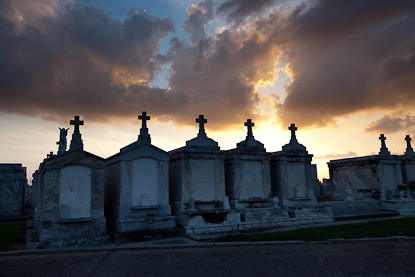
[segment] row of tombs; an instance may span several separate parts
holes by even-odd
[[[109,240],[110,235],[159,230],[172,230],[178,227],[188,235],[197,234],[234,231],[333,221],[332,205],[317,202],[316,197],[321,192],[315,165],[311,164],[313,155],[308,153],[305,147],[297,141],[295,133],[297,129],[293,123],[290,127],[291,139],[279,152],[268,153],[262,144],[254,138],[252,130],[254,123],[249,119],[245,122],[248,132],[245,140],[238,143],[236,148],[226,151],[220,150],[218,143],[207,136],[204,127],[207,121],[202,114],[195,121],[200,124],[198,136],[186,142],[186,146],[167,152],[152,145],[147,126],[149,116],[144,112],[138,118],[143,121],[137,141],[121,149],[119,153],[104,159],[83,150],[83,144],[79,128],[83,123],[77,116],[69,123],[75,127],[68,151],[66,143],[67,129],[61,127],[58,154],[50,153],[34,174],[32,186],[33,228],[28,234],[27,249],[48,248]],[[364,174],[374,175],[375,180],[380,174],[386,178],[381,184],[370,182],[370,189],[379,190],[379,195],[387,200],[390,208],[401,199],[392,187],[403,180],[398,178],[401,163],[406,165],[403,173],[415,180],[415,159],[412,152],[403,157],[382,153],[368,162],[369,171],[360,168],[361,176],[353,175],[353,184],[361,185],[358,181],[365,178]],[[333,191],[340,190],[345,183],[350,187],[350,166],[347,161],[339,162],[330,168],[331,173],[342,177],[337,181],[331,179]],[[377,166],[375,172],[371,166]]]

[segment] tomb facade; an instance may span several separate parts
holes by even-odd
[[[289,128],[291,132],[291,138],[290,142],[282,147],[282,151],[272,153],[271,158],[271,171],[272,195],[279,197],[280,203],[283,206],[293,206],[301,204],[316,204],[316,198],[314,194],[314,186],[319,182],[317,178],[316,167],[311,164],[313,155],[308,153],[305,147],[297,141],[295,133],[297,129],[293,123]]]
[[[400,157],[402,169],[402,178],[403,184],[407,184],[408,185],[411,181],[415,181],[415,153],[411,145],[411,140],[412,140],[408,134],[405,139],[407,143],[407,147],[405,152],[403,156]],[[408,186],[409,192],[411,190]],[[412,197],[415,195],[411,195]]]
[[[372,198],[381,198],[381,200],[391,200],[398,197],[397,186],[403,183],[401,167],[401,158],[396,155],[391,155],[386,145],[386,137],[382,133],[379,138],[381,141],[381,148],[378,155],[359,157],[346,159],[332,160],[328,163],[330,178],[333,190],[332,200],[343,200],[346,196],[345,192],[347,188],[351,188],[353,198],[358,200]]]
[[[84,124],[77,117],[69,122],[75,126],[69,151],[64,150],[60,145],[58,155],[50,154],[41,164],[38,174],[38,190],[36,202],[35,222],[33,231],[27,243],[27,249],[53,248],[70,245],[75,245],[87,243],[94,243],[108,240],[104,210],[104,173],[105,159],[84,151],[79,126]]]
[[[248,128],[246,139],[238,143],[236,149],[229,150],[225,152],[225,172],[226,194],[229,198],[230,204],[232,208],[237,209],[241,212],[241,222],[251,222],[264,223],[261,225],[257,225],[256,228],[263,228],[267,226],[267,222],[284,218],[288,218],[288,214],[286,210],[282,210],[278,205],[278,197],[272,197],[271,188],[270,163],[270,154],[266,152],[263,144],[256,140],[253,135],[252,128],[255,124],[249,119],[244,124]]]
[[[171,215],[171,207],[169,203],[169,164],[170,156],[164,151],[151,144],[151,138],[148,132],[147,122],[150,118],[145,111],[139,117],[142,121],[142,126],[140,130],[140,134],[137,141],[121,149],[119,153],[107,159],[105,170],[105,213],[107,217],[108,226],[109,230],[117,232],[129,232],[149,230],[175,228],[175,217]]]
[[[208,233],[226,231],[230,230],[240,222],[240,213],[230,207],[228,198],[225,191],[225,179],[224,164],[225,154],[220,149],[217,142],[207,137],[204,126],[207,121],[202,114],[195,120],[199,125],[199,132],[197,137],[186,142],[186,146],[169,152],[171,156],[170,165],[169,181],[170,185],[170,199],[172,207],[172,212],[176,216],[178,225],[183,226],[188,234],[197,233]]]

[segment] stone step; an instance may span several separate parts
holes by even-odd
[[[353,214],[337,216],[334,216],[333,221],[342,221],[351,220],[366,219],[375,218],[390,217],[394,217],[399,216],[401,215],[397,212],[379,212],[379,213],[359,214]]]
[[[168,239],[170,238],[185,237],[185,228],[173,228],[175,229],[170,229],[148,230],[139,231],[124,233],[118,233],[112,232],[110,235],[110,241],[117,245],[120,244],[139,242],[154,240]]]

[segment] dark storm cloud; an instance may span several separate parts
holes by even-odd
[[[126,20],[122,22],[114,20],[104,11],[77,3],[64,5],[60,12],[35,16],[37,11],[22,10],[11,0],[1,14],[0,23],[0,89],[1,93],[0,110],[4,112],[37,115],[50,119],[81,114],[89,119],[98,120],[106,120],[113,117],[130,116],[144,109],[152,110],[156,114],[162,114],[166,105],[159,105],[160,100],[179,105],[186,102],[181,93],[149,88],[146,83],[152,80],[157,70],[168,58],[158,54],[159,42],[170,32],[175,31],[172,18],[161,19],[136,9],[131,9]]]
[[[335,122],[335,118],[365,110],[407,108],[415,105],[415,89],[414,85],[415,69],[414,64],[415,42],[415,1],[337,1],[321,0],[309,8],[302,4],[291,16],[285,34],[291,34],[290,41],[291,46],[287,50],[287,60],[290,64],[294,80],[287,88],[288,96],[279,107],[282,119],[285,123],[296,122],[304,126],[322,126]]]

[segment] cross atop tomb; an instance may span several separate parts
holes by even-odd
[[[192,146],[203,147],[212,147],[219,150],[218,143],[212,139],[207,137],[204,126],[207,122],[207,119],[204,118],[204,115],[199,115],[198,119],[197,117],[196,119],[196,123],[199,123],[199,131],[196,137],[188,141],[186,141],[186,148],[187,146],[194,147]]]
[[[384,134],[381,134],[379,138],[381,141],[381,148],[379,154],[382,155],[389,155],[390,153],[387,148],[386,145],[385,140],[386,142],[386,136],[385,138]]]
[[[288,128],[291,132],[291,141],[297,141],[295,131],[299,129],[294,125],[296,124],[291,124],[289,128]]]
[[[204,118],[204,115],[198,115],[200,116],[196,119],[196,123],[199,123],[199,134],[197,135],[206,135],[205,131],[204,124],[207,123],[207,119]]]
[[[405,139],[407,142],[407,146],[406,150],[405,155],[413,155],[414,153],[413,148],[411,146],[411,140],[412,140],[409,135],[406,135]]]
[[[248,131],[247,132],[247,136],[253,137],[251,136],[253,136],[252,127],[256,125],[250,120],[252,119],[247,119],[247,122],[244,123],[244,126],[247,126]]]
[[[74,133],[79,133],[80,131],[79,132],[79,127],[80,125],[84,125],[84,121],[79,120],[79,116],[75,116],[74,119],[75,120],[70,120],[70,125],[74,125],[75,126]]]
[[[143,114],[138,116],[139,121],[141,118],[142,122],[142,128],[147,128],[147,122],[145,121],[150,120],[150,116],[147,116],[147,114],[144,110],[142,113]]]
[[[75,116],[74,119],[75,120],[70,120],[70,125],[74,125],[75,126],[74,131],[72,135],[72,138],[69,151],[80,150],[82,151],[83,149],[83,144],[80,133],[79,128],[80,125],[84,125],[84,121],[80,120],[79,121],[79,116]]]
[[[143,143],[150,144],[151,142],[151,138],[148,132],[147,124],[147,120],[150,120],[150,116],[147,115],[146,111],[143,111],[141,116],[140,114],[137,119],[142,120],[142,126],[140,130],[140,135],[138,136],[138,140],[140,144],[145,144]]]

